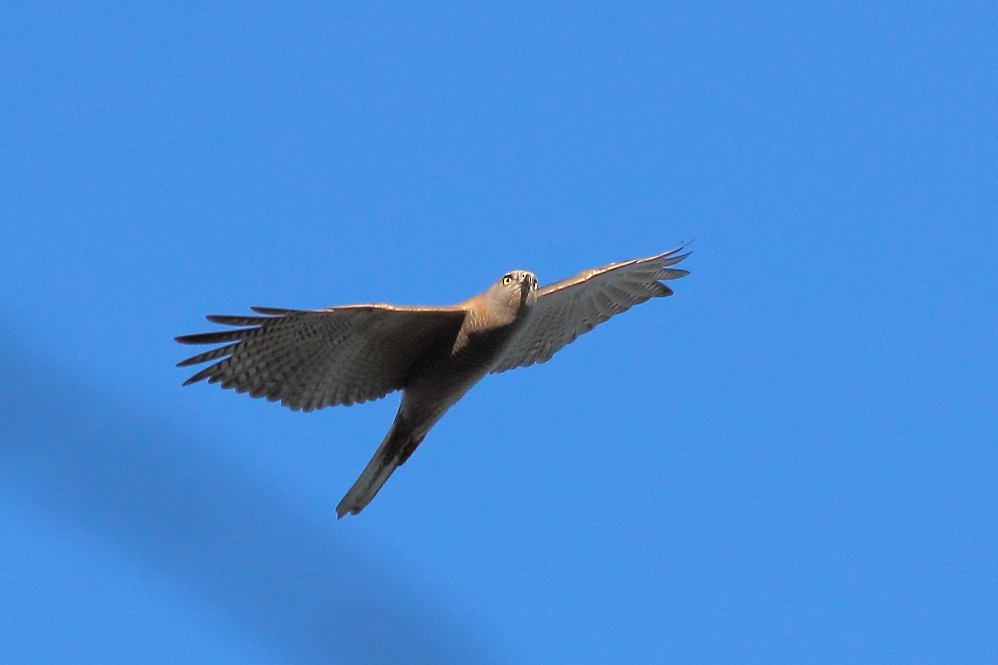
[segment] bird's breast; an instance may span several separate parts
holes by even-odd
[[[502,325],[475,325],[476,321],[469,321],[452,340],[430,349],[415,367],[405,389],[436,395],[445,399],[456,392],[458,397],[462,394],[489,371],[498,357],[504,352],[519,326],[516,321]]]

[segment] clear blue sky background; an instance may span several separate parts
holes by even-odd
[[[541,663],[998,663],[998,12],[994,3],[852,3],[402,4],[196,4],[6,3],[0,11],[0,360],[0,661],[14,663]],[[203,384],[182,390],[175,334],[205,330],[204,313],[242,313],[252,304],[309,308],[355,302],[450,303],[475,294],[511,267],[532,269],[544,283],[605,262],[655,253],[693,237],[695,251],[674,297],[641,306],[578,340],[545,365],[487,378],[451,411],[361,517],[335,521],[333,509],[389,427],[398,399],[304,415]]]

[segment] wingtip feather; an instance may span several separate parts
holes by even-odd
[[[680,279],[689,275],[689,271],[681,269],[663,269],[658,273],[657,279],[664,280]]]
[[[217,324],[235,326],[255,326],[268,319],[266,317],[241,315],[225,315],[211,314],[205,316],[206,320]]]
[[[259,314],[265,315],[265,317],[282,316],[301,312],[306,310],[302,310],[283,308],[279,308],[259,306],[251,306],[250,309]],[[254,317],[258,319],[262,317]]]

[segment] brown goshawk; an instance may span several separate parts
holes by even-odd
[[[539,288],[532,272],[511,270],[482,293],[453,306],[401,306],[374,304],[338,306],[314,311],[253,307],[258,316],[207,315],[210,322],[237,327],[220,331],[180,336],[175,339],[183,344],[222,344],[177,363],[182,366],[213,362],[186,380],[184,386],[203,380],[304,411],[377,399],[399,389],[403,395],[395,420],[366,468],[336,507],[338,516],[359,513],[374,497],[396,468],[406,461],[440,417],[486,374],[547,361],[558,350],[605,320],[651,298],[672,295],[672,290],[661,282],[685,276],[687,271],[670,267],[687,257],[683,246],[655,256],[612,263]]]

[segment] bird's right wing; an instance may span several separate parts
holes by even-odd
[[[686,276],[688,271],[667,267],[682,261],[689,253],[680,253],[687,245],[682,245],[659,255],[615,263],[581,272],[574,276],[540,288],[529,319],[491,371],[500,372],[517,367],[546,362],[560,349],[607,319],[651,298],[671,295],[673,290],[660,282]]]
[[[207,316],[208,321],[239,328],[177,337],[177,341],[186,344],[223,344],[218,347],[183,360],[177,366],[186,366],[215,361],[189,378],[184,385],[204,380],[283,404],[291,409],[308,411],[330,405],[350,404],[379,398],[403,386],[416,360],[433,345],[451,342],[464,321],[465,310],[455,307],[404,307],[380,304],[335,307],[319,310],[297,310],[253,307],[260,316]]]

